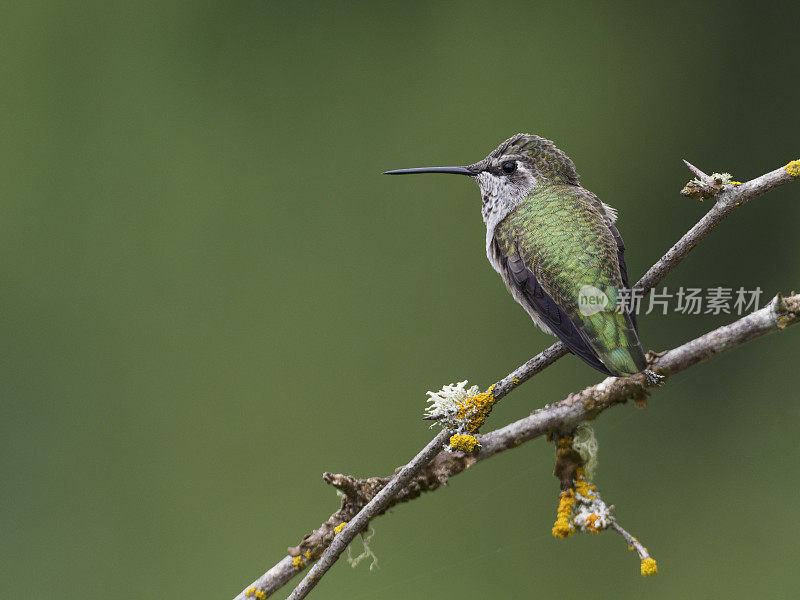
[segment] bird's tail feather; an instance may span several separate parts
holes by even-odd
[[[629,314],[612,310],[603,310],[585,318],[582,329],[589,343],[605,366],[616,376],[626,376],[640,372],[648,365],[636,330]]]

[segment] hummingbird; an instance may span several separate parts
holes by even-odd
[[[465,175],[476,181],[481,191],[483,220],[486,226],[486,253],[491,266],[498,272],[510,293],[544,332],[557,336],[570,351],[596,370],[611,376],[628,376],[646,370],[647,363],[639,338],[636,314],[618,308],[629,285],[623,240],[615,224],[618,212],[580,184],[578,174],[572,160],[551,141],[533,134],[519,133],[504,141],[484,159],[468,166],[415,168],[386,171],[385,174],[443,173]],[[646,371],[649,380],[656,374]]]

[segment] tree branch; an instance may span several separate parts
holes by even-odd
[[[436,488],[472,464],[555,429],[569,427],[614,405],[631,399],[644,400],[650,383],[643,374],[626,378],[610,378],[505,427],[478,437],[482,448],[477,455],[467,456],[460,453],[438,452],[450,436],[444,429],[415,458],[392,477],[357,480],[349,476],[325,474],[325,479],[343,492],[342,507],[321,527],[308,536],[281,561],[237,596],[236,600],[252,596],[263,600],[286,583],[312,560],[320,559],[288,599],[301,600],[316,584],[356,535],[368,525],[369,520],[397,503],[407,501]],[[660,356],[652,362],[653,369],[661,375],[669,376],[737,345],[796,322],[800,313],[800,295],[783,300],[778,297],[767,307]],[[729,214],[744,203],[798,177],[800,173],[800,163],[794,162],[743,184],[725,186],[711,210],[654,265],[647,272],[634,287],[648,291],[662,280],[703,239]],[[564,345],[558,341],[495,384],[493,395],[498,400],[569,352]],[[376,493],[367,499],[368,492],[347,495],[361,487]],[[337,534],[336,526],[347,523]]]
[[[648,389],[651,385],[643,375],[639,374],[625,378],[609,378],[576,394],[571,394],[563,400],[547,408],[535,410],[531,415],[478,438],[481,444],[481,449],[474,462],[485,459],[556,429],[567,429],[588,418],[593,418],[604,410],[631,399],[642,400],[648,395]],[[716,329],[683,345],[657,356],[650,353],[652,367],[658,374],[669,377],[714,356],[758,337],[786,328],[800,320],[800,295],[794,295],[784,299],[777,295],[769,305],[728,325]]]
[[[370,519],[381,514],[386,510],[397,493],[439,452],[450,437],[449,432],[443,429],[432,441],[392,478],[390,482],[371,500],[364,507],[334,538],[320,559],[292,593],[288,600],[299,600],[304,598],[336,561],[356,535],[366,528]]]
[[[593,418],[606,409],[629,400],[644,399],[652,386],[644,375],[638,374],[624,378],[610,377],[546,408],[538,409],[528,416],[485,434],[477,436],[481,445],[480,451],[474,455],[444,452],[436,456],[411,483],[424,491],[430,491],[447,482],[448,478],[479,462],[555,430],[568,430],[587,418]],[[765,307],[730,324],[719,328],[658,356],[650,354],[654,359],[652,366],[659,374],[669,377],[716,355],[761,336],[784,329],[800,321],[800,294],[784,298],[777,296]],[[342,489],[338,483],[346,479],[350,488],[359,486],[366,482],[388,481],[390,478],[359,480],[348,476],[326,474],[326,481]],[[395,499],[394,504],[408,501],[420,495],[406,488]],[[430,485],[430,481],[438,481],[439,485]]]

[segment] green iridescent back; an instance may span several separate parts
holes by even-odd
[[[544,290],[567,316],[612,373],[622,375],[639,372],[644,366],[644,357],[631,316],[615,310],[623,283],[619,264],[617,244],[609,227],[601,204],[593,194],[575,184],[557,182],[540,184],[495,228],[495,240],[499,250],[507,257],[520,257]],[[579,297],[585,286],[592,286],[607,295],[608,303],[605,309],[585,316],[580,310]],[[569,177],[569,168],[564,170],[563,177]]]

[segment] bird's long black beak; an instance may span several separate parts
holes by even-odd
[[[429,167],[413,168],[392,170],[384,172],[384,174],[396,175],[401,174],[436,173],[441,173],[458,174],[470,176],[474,176],[478,173],[466,167],[458,166],[452,167]]]

